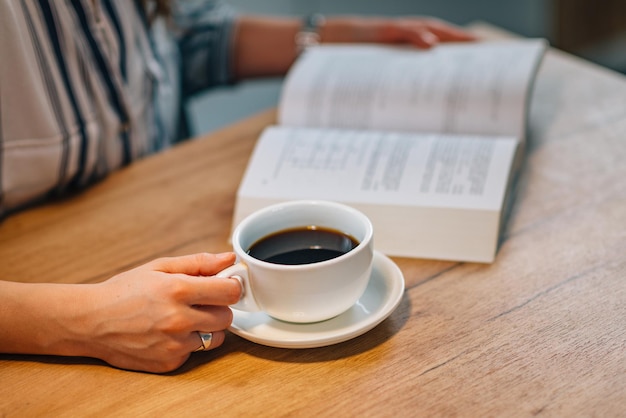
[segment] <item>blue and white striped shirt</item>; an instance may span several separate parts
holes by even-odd
[[[171,23],[160,19],[148,25],[146,15],[136,0],[0,0],[0,215],[46,197],[88,184],[140,157],[168,146],[185,134],[181,126],[182,105],[186,97],[201,89],[230,81],[229,55],[235,16],[232,10],[217,1],[191,0],[172,1],[174,14]]]

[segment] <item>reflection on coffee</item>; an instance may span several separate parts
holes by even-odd
[[[278,231],[262,238],[256,242],[249,248],[248,253],[253,257],[270,263],[292,265],[315,263],[335,258],[344,254],[356,247],[359,243],[354,237],[334,229],[314,226],[306,226]]]

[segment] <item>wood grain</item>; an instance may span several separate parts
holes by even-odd
[[[35,356],[0,355],[0,416],[268,416],[534,416],[623,416],[626,405],[626,82],[625,78],[552,49],[543,61],[530,110],[530,147],[515,203],[496,262],[490,265],[395,258],[406,278],[406,291],[399,308],[384,322],[360,338],[325,348],[293,350],[270,348],[230,335],[220,350],[196,354],[177,372],[162,376],[118,370],[91,359]],[[30,282],[97,282],[156,257],[202,251],[229,250],[228,237],[236,189],[259,131],[276,119],[272,110],[230,127],[139,162],[75,197],[20,213],[0,223],[0,278]]]

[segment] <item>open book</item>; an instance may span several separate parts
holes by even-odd
[[[388,255],[491,263],[494,259],[508,199],[523,153],[529,95],[539,64],[547,45],[545,41],[525,39],[441,45],[427,51],[372,45],[324,45],[308,49],[292,67],[285,81],[279,106],[278,125],[267,128],[259,138],[238,191],[233,226],[253,211],[270,204],[293,199],[319,199],[339,201],[359,209],[369,216],[375,228],[375,248]]]

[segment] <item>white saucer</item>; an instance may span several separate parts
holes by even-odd
[[[399,304],[404,291],[404,277],[398,266],[390,259],[381,253],[375,251],[372,275],[369,283],[363,295],[352,308],[337,317],[321,322],[309,324],[299,324],[280,321],[272,318],[261,312],[245,312],[233,309],[234,316],[230,331],[239,336],[259,344],[281,348],[310,348],[326,346],[346,341],[363,334],[373,328],[389,316]]]

